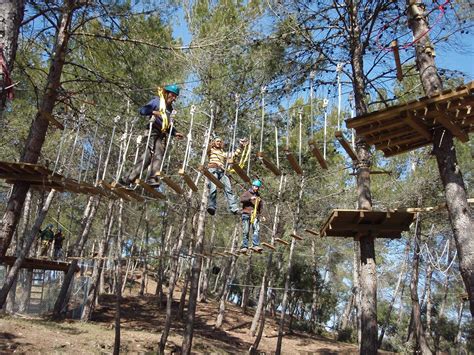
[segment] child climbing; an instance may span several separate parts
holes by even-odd
[[[39,235],[41,242],[41,247],[40,256],[45,257],[43,256],[47,256],[50,247],[52,243],[54,238],[54,234],[53,229],[52,231],[53,226],[52,224],[48,224],[44,230],[40,231],[40,235]]]
[[[173,105],[180,93],[180,88],[173,84],[158,89],[158,95],[139,110],[140,115],[151,117],[152,115],[154,119],[152,126],[148,145],[144,153],[131,170],[119,182],[124,185],[130,185],[140,176],[140,172],[145,170],[151,164],[150,171],[147,175],[147,183],[152,186],[159,186],[159,181],[156,174],[160,171],[162,159],[166,144],[166,140],[169,135],[174,136],[179,139],[183,138],[182,134],[177,132],[175,128],[171,129]],[[145,135],[148,137],[148,130]]]
[[[239,139],[239,146],[234,153],[226,153],[224,150],[224,141],[218,137],[213,140],[207,153],[209,158],[208,167],[209,172],[213,174],[217,179],[223,183],[224,187],[224,192],[228,205],[229,209],[233,214],[237,214],[239,211],[238,202],[233,192],[229,177],[225,174],[225,167],[226,163],[236,158],[240,155],[242,150],[248,143],[248,139]],[[210,181],[208,185],[210,190],[209,194],[207,210],[209,214],[214,215],[216,211],[217,203],[217,188],[215,184]]]
[[[248,248],[250,229],[251,225],[253,230],[252,243],[252,247],[251,249],[257,252],[261,252],[259,233],[260,229],[260,224],[259,226],[261,212],[263,211],[263,202],[259,193],[259,190],[262,184],[259,179],[255,179],[252,183],[252,187],[241,195],[240,200],[242,204],[242,223],[243,239],[242,246],[240,251],[243,253],[247,252]]]

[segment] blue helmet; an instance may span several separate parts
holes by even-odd
[[[53,224],[49,224],[48,223],[47,228],[53,228]]]
[[[255,179],[252,183],[252,186],[255,186],[260,188],[262,185],[261,181],[259,179]]]
[[[164,88],[165,91],[173,93],[179,96],[180,93],[180,89],[178,85],[174,84],[169,84],[171,85],[166,85]]]

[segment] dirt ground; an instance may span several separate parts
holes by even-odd
[[[59,323],[51,321],[46,318],[30,318],[5,316],[0,319],[0,353],[82,353],[111,353],[113,349],[114,335],[113,325],[115,312],[114,305],[114,296],[105,296],[100,299],[101,306],[96,310],[90,323],[68,320]],[[193,346],[193,353],[246,353],[254,339],[247,333],[252,319],[251,314],[243,314],[239,308],[228,303],[225,321],[222,330],[215,330],[214,326],[217,315],[217,303],[213,301],[198,304],[194,331]],[[121,347],[123,352],[143,353],[156,351],[164,321],[164,311],[159,309],[157,296],[148,295],[142,297],[125,294],[122,306],[122,326]],[[320,354],[357,354],[357,346],[303,333],[298,332],[284,336],[282,353],[287,354],[303,353]],[[262,352],[269,353],[274,352],[276,345],[277,324],[273,319],[267,318],[266,325],[259,349]],[[178,351],[182,341],[183,322],[174,319],[167,346],[167,352],[172,353]],[[179,292],[177,291],[172,313],[177,313]],[[239,329],[228,330],[238,325],[242,325]]]

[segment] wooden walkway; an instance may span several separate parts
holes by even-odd
[[[415,213],[402,211],[374,211],[360,210],[336,209],[331,212],[327,220],[323,225],[320,231],[320,237],[330,236],[333,237],[352,237],[356,239],[368,235],[380,238],[401,238],[401,231],[408,231],[411,224],[415,216]]]
[[[449,131],[462,142],[467,142],[469,138],[469,133],[474,131],[474,81],[470,83],[452,90],[447,90],[435,95],[426,97],[346,120],[347,127],[356,130],[357,135],[364,137],[368,144],[374,145],[376,149],[381,150],[385,156],[392,156],[433,144],[433,131],[441,127]]]
[[[21,162],[8,162],[0,161],[0,179],[5,179],[7,183],[13,184],[19,181],[29,183],[31,186],[44,189],[54,189],[61,192],[68,191],[76,193],[81,193],[90,195],[105,194],[102,190],[88,183],[82,182],[69,178],[67,178],[57,173],[53,173],[52,171],[41,165]]]
[[[45,259],[41,259],[25,258],[20,268],[30,269],[51,270],[62,271],[67,272],[71,264],[69,263]],[[0,258],[0,264],[4,264],[7,265],[12,266],[16,260],[16,257],[10,256],[5,256]],[[77,266],[75,272],[77,272],[80,270]]]

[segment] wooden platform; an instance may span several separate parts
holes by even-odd
[[[0,179],[5,179],[7,183],[13,184],[20,181],[29,183],[31,186],[46,189],[54,189],[61,192],[67,191],[92,195],[103,194],[103,191],[91,184],[64,177],[58,173],[54,173],[45,167],[39,164],[33,164],[21,162],[8,162],[0,161]]]
[[[415,213],[395,211],[391,212],[387,211],[377,211],[355,210],[337,209],[332,211],[329,217],[320,230],[321,237],[329,236],[336,237],[352,237],[357,239],[361,237],[369,235],[379,238],[401,238],[401,231],[408,231],[411,224],[415,216]]]
[[[56,261],[44,259],[39,259],[25,258],[20,268],[31,269],[51,270],[62,271],[67,272],[69,268],[70,263]],[[5,256],[0,258],[0,264],[4,264],[7,265],[12,266],[16,260],[16,257],[12,256]],[[81,269],[77,266],[75,272],[77,272]]]
[[[433,143],[432,138],[434,129],[442,127],[449,131],[462,142],[467,142],[469,138],[468,134],[474,131],[474,81],[453,90],[446,90],[436,95],[423,97],[419,99],[353,118],[346,120],[347,127],[355,129],[358,136],[364,137],[367,143],[375,146],[375,148],[384,152],[385,156],[392,156],[419,148]]]

